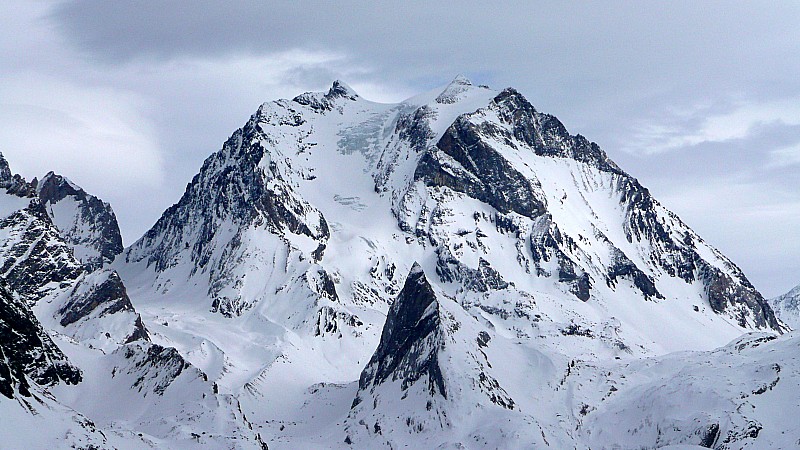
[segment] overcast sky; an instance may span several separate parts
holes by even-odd
[[[651,189],[656,198],[737,263],[766,296],[779,295],[800,281],[800,2],[678,2],[427,2],[386,2],[234,1],[0,1],[0,148],[16,172],[30,178],[55,170],[112,204],[120,221],[126,245],[138,239],[179,196],[200,165],[262,102],[327,88],[334,79],[341,78],[368,100],[392,102],[449,82],[457,73],[498,89],[513,85],[540,110],[554,114],[572,131],[599,143],[617,163]]]

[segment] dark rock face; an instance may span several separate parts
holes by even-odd
[[[512,126],[512,133],[515,138],[529,145],[537,155],[568,158],[585,163],[600,170],[622,175],[626,175],[605,153],[597,144],[590,142],[581,135],[571,136],[564,125],[554,116],[538,112],[519,92],[512,88],[507,88],[493,99],[494,107],[503,122]]]
[[[62,381],[68,384],[75,384],[83,380],[80,370],[70,364],[66,357],[50,338],[25,302],[16,298],[4,286],[0,286],[0,355],[0,393],[9,398],[13,398],[15,391],[24,396],[30,396],[29,386],[26,376],[38,384],[49,386]]]
[[[62,326],[68,326],[100,309],[100,317],[120,312],[133,312],[133,307],[118,275],[113,272],[90,271],[107,259],[98,255],[96,262],[76,260],[74,250],[76,243],[87,246],[92,243],[88,241],[74,241],[68,243],[62,230],[57,229],[48,208],[68,198],[77,202],[79,214],[74,217],[76,226],[94,224],[100,228],[87,228],[97,237],[103,237],[95,233],[105,230],[110,232],[111,239],[106,241],[105,248],[109,249],[108,259],[121,249],[121,241],[115,219],[108,205],[87,194],[62,177],[50,174],[40,183],[29,183],[28,206],[18,210],[0,220],[0,228],[7,238],[0,243],[0,275],[8,288],[31,306],[42,298],[49,296],[48,301],[58,297],[61,303],[56,315]],[[139,317],[132,326],[126,340],[148,339],[147,333]],[[0,164],[0,177],[9,178],[7,164],[4,159]],[[7,191],[4,195],[14,195]],[[37,191],[41,197],[34,196]]]
[[[448,283],[457,282],[461,283],[465,289],[480,292],[486,292],[490,290],[498,290],[507,288],[509,285],[496,270],[494,270],[486,260],[480,257],[478,267],[475,269],[470,268],[453,256],[446,247],[439,247],[437,250],[437,263],[436,272],[439,276],[442,282]]]
[[[9,165],[2,153],[0,153],[0,189],[4,189],[8,194],[20,197],[30,197],[34,195],[35,191],[35,183],[29,183],[23,178],[20,175],[12,173]]]
[[[76,322],[82,318],[87,316],[98,307],[103,307],[103,315],[125,310],[132,312],[133,308],[127,295],[124,285],[116,272],[111,272],[107,279],[99,285],[95,286],[87,293],[83,295],[77,295],[74,290],[69,302],[58,312],[63,315],[60,321],[62,327]]]
[[[698,278],[704,282],[706,294],[711,308],[716,312],[732,312],[740,325],[744,327],[750,324],[754,325],[758,328],[769,328],[780,332],[789,331],[786,327],[778,321],[772,309],[764,298],[749,282],[742,274],[738,283],[718,269],[709,265],[705,261],[699,260]]]
[[[715,267],[701,257],[697,252],[695,238],[687,234],[683,239],[673,239],[666,224],[660,220],[656,211],[657,201],[653,199],[648,190],[640,185],[635,179],[628,177],[622,185],[621,203],[627,206],[628,220],[624,227],[629,241],[649,241],[654,243],[650,259],[669,275],[679,277],[688,283],[698,280],[704,284],[706,296],[712,310],[720,314],[726,314],[736,319],[742,327],[750,325],[760,329],[771,329],[780,333],[789,330],[778,321],[772,309],[760,293],[756,290],[738,267],[720,255],[730,275]],[[654,296],[650,280],[636,273],[630,273],[636,285],[645,295]],[[683,225],[679,218],[670,212],[670,219]],[[656,298],[664,298],[656,292]]]
[[[122,238],[116,217],[110,205],[96,197],[87,193],[62,176],[50,172],[39,182],[36,189],[39,197],[53,220],[54,224],[70,224],[59,230],[61,235],[67,243],[73,246],[82,246],[95,250],[98,255],[88,255],[84,256],[79,253],[75,256],[90,270],[94,270],[111,261],[123,250]],[[65,200],[70,200],[75,203],[75,209],[68,212],[73,217],[55,217],[56,214],[64,214],[53,206]]]
[[[243,250],[244,231],[250,228],[262,228],[280,237],[288,233],[308,236],[318,242],[318,247],[309,257],[319,261],[323,256],[326,242],[330,234],[328,226],[322,214],[298,195],[284,176],[282,167],[272,159],[279,159],[266,147],[271,139],[261,128],[260,122],[271,120],[268,116],[274,112],[263,106],[242,129],[236,131],[226,142],[221,150],[206,159],[200,171],[187,186],[186,191],[178,203],[168,208],[154,226],[126,252],[126,262],[144,261],[158,272],[163,272],[178,264],[190,264],[193,273],[209,273],[209,293],[212,298],[211,310],[227,316],[240,315],[252,305],[242,301],[237,294],[237,284],[242,281],[231,277],[231,269],[238,264]],[[290,127],[303,123],[297,114],[298,121],[287,123]],[[214,259],[215,254],[223,256]]]
[[[532,228],[530,240],[530,250],[536,270],[536,276],[551,276],[542,267],[542,263],[549,261],[552,257],[558,261],[558,281],[569,285],[571,293],[581,300],[586,301],[590,300],[592,280],[588,273],[584,272],[576,262],[561,249],[574,250],[576,245],[572,238],[564,235],[553,221],[549,213],[538,217]]]
[[[646,299],[656,298],[663,299],[663,295],[657,290],[653,280],[640,269],[623,253],[615,247],[614,249],[613,262],[607,273],[607,278],[609,285],[614,285],[621,276],[630,279],[633,283],[642,293]]]
[[[479,129],[464,116],[460,116],[448,129],[436,145],[436,150],[430,151],[423,155],[415,171],[414,179],[423,181],[429,186],[446,187],[486,203],[503,213],[513,211],[527,217],[535,217],[543,212],[546,207],[543,200],[536,193],[538,187],[513,168],[510,163],[495,150],[481,139]]]
[[[400,293],[390,309],[377,349],[362,373],[359,382],[359,391],[366,391],[389,380],[401,380],[403,391],[420,379],[425,379],[431,396],[437,394],[447,398],[446,385],[438,362],[438,347],[444,345],[440,335],[441,320],[436,295],[419,265],[415,263]],[[362,401],[358,396],[354,402],[354,406]]]
[[[74,281],[82,274],[83,268],[74,258],[72,250],[61,238],[38,199],[32,199],[28,207],[0,220],[0,229],[6,230],[10,238],[0,244],[0,255],[4,256],[0,267],[0,271],[10,289],[19,294],[31,304],[40,298],[49,290],[62,284]]]
[[[191,376],[203,378],[207,382],[207,375],[194,367],[181,356],[176,349],[148,343],[139,343],[122,347],[116,352],[122,352],[127,364],[116,367],[114,373],[126,373],[135,377],[132,387],[145,394],[151,392],[161,396],[177,378],[186,371],[192,371]]]
[[[322,113],[333,110],[336,99],[356,100],[358,96],[351,88],[339,80],[336,79],[326,95],[321,95],[314,93],[310,93],[302,94],[294,98],[293,102],[310,107],[317,111]]]
[[[356,315],[350,314],[344,311],[341,311],[329,306],[323,306],[317,310],[316,322],[314,328],[314,336],[335,336],[341,339],[343,328],[348,327],[352,329],[360,327],[364,324]]]
[[[262,143],[264,135],[259,124],[266,112],[260,109],[243,128],[235,132],[219,152],[206,159],[198,175],[193,178],[179,202],[167,209],[158,221],[133,247],[126,255],[129,262],[146,259],[159,273],[178,263],[178,255],[185,249],[190,249],[190,258],[196,271],[205,269],[208,265],[214,249],[212,243],[216,235],[222,231],[225,224],[241,229],[251,225],[265,228],[279,236],[286,232],[309,236],[321,243],[314,255],[321,259],[329,233],[327,223],[319,212],[299,197],[284,179],[277,165],[273,161],[265,167],[258,165],[269,151]],[[241,244],[241,236],[237,235],[225,243],[227,254],[235,253]]]

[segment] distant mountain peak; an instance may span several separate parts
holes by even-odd
[[[342,81],[337,79],[333,83],[326,96],[326,97],[331,98],[341,97],[351,99],[349,100],[354,100],[360,96],[349,85]]]
[[[350,101],[356,101],[361,97],[348,85],[340,80],[335,80],[327,92],[306,92],[295,97],[292,101],[310,107],[318,112],[323,113],[333,110],[337,105],[341,105],[341,100]]]
[[[435,99],[436,103],[443,104],[453,104],[458,102],[465,97],[466,93],[474,89],[489,89],[485,86],[474,86],[471,81],[462,75],[457,75]]]
[[[769,299],[769,303],[778,318],[795,330],[800,329],[800,284],[786,293],[774,298]]]
[[[110,261],[123,250],[122,238],[114,211],[109,204],[90,194],[67,178],[51,171],[36,184],[36,192],[52,221],[65,241],[73,247],[76,258],[90,269],[97,268]]]

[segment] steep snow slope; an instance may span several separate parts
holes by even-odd
[[[800,285],[783,294],[783,295],[770,299],[769,302],[777,317],[795,330],[800,329]]]
[[[481,390],[470,379],[483,373],[498,399],[503,390],[516,407],[467,417],[463,410],[486,402],[486,395],[431,403],[431,411],[458,415],[463,435],[437,436],[426,442],[454,443],[486,425],[476,438],[489,439],[489,424],[511,420],[504,443],[567,445],[578,440],[573,419],[552,418],[564,405],[537,394],[528,386],[531,373],[549,387],[570,360],[600,361],[658,355],[681,350],[711,350],[751,330],[782,332],[787,330],[738,268],[651,197],[648,191],[611,161],[599,147],[580,136],[571,136],[556,118],[539,112],[513,88],[498,92],[457,77],[450,85],[397,104],[377,104],[363,99],[343,83],[335,82],[329,91],[266,103],[215,153],[207,159],[182,196],[141,239],[123,252],[111,266],[120,274],[155,343],[173,348],[217,383],[221,392],[236,395],[253,426],[276,445],[328,446],[346,439],[376,439],[375,420],[365,438],[358,421],[383,417],[382,433],[402,432],[392,415],[402,402],[387,393],[380,398],[392,405],[376,412],[364,411],[375,401],[357,381],[381,342],[381,330],[415,260],[438,298],[439,330],[459,322],[461,331],[440,331],[435,339],[456,341],[443,372],[471,374],[452,380],[457,391]],[[524,424],[537,424],[539,433],[519,435]],[[491,338],[490,352],[477,344],[484,332]],[[477,371],[491,362],[498,370]],[[434,419],[418,418],[428,427]]]

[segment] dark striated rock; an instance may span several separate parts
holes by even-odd
[[[545,201],[536,193],[540,188],[513,168],[511,164],[489,145],[482,140],[478,128],[462,115],[448,129],[433,149],[423,154],[414,174],[414,179],[423,181],[429,186],[446,187],[486,203],[503,213],[514,212],[524,216],[533,218],[541,214],[546,208]]]
[[[135,377],[131,388],[136,388],[138,392],[146,394],[152,392],[158,395],[162,395],[182,373],[189,371],[191,377],[200,378],[207,382],[207,375],[193,366],[181,356],[176,349],[169,347],[163,347],[156,344],[141,342],[120,347],[115,353],[121,353],[124,358],[124,363],[115,367],[113,372],[115,375],[126,373]]]
[[[580,135],[571,136],[565,126],[554,116],[538,112],[528,101],[525,97],[513,88],[507,88],[493,99],[493,107],[497,112],[502,122],[511,125],[513,136],[531,147],[537,155],[568,158],[585,163],[600,170],[627,176],[606,154],[599,146]]]
[[[175,264],[177,254],[186,247],[191,249],[191,260],[196,270],[205,268],[213,252],[210,244],[226,222],[241,229],[248,225],[262,226],[281,236],[285,231],[308,236],[318,240],[322,246],[330,235],[326,221],[318,211],[299,197],[282,177],[274,163],[265,168],[258,164],[270,151],[263,146],[258,113],[241,129],[236,131],[224,144],[223,149],[206,159],[200,171],[188,185],[180,201],[166,210],[157,222],[134,246],[134,252],[129,251],[126,259],[131,262],[144,259],[158,271],[163,271]],[[240,237],[234,237],[228,245],[233,249],[240,245]],[[148,248],[146,254],[139,256],[135,251]]]
[[[325,245],[330,233],[326,220],[319,211],[300,197],[285,179],[280,167],[271,159],[276,157],[267,146],[270,140],[259,125],[271,112],[263,106],[247,123],[227,140],[222,149],[206,159],[200,171],[187,186],[179,202],[166,210],[154,226],[125,253],[126,262],[144,261],[158,272],[163,272],[177,264],[189,264],[193,273],[209,273],[209,293],[213,299],[211,309],[228,316],[238,315],[253,305],[244,303],[235,292],[241,280],[230,277],[231,268],[237,265],[244,250],[242,230],[261,227],[278,236],[289,234],[305,235],[318,242],[318,248],[309,255],[315,261],[322,259]],[[222,256],[212,260],[214,254]]]
[[[102,317],[124,311],[135,312],[122,280],[115,271],[107,271],[81,280],[72,290],[67,301],[57,312],[60,316],[60,324],[65,327],[92,315]],[[124,342],[128,343],[140,339],[149,341],[149,335],[138,314],[131,331]]]
[[[75,248],[91,249],[93,254],[84,254],[84,251],[76,252],[76,256],[90,271],[112,261],[123,249],[122,238],[117,220],[113,210],[109,204],[86,192],[62,176],[49,172],[38,184],[36,188],[37,194],[65,241]],[[65,208],[53,208],[58,204],[65,201],[75,204]]]
[[[4,189],[6,193],[19,197],[31,197],[35,195],[35,179],[33,183],[28,183],[24,178],[17,174],[13,174],[7,161],[1,152],[0,155],[0,189]]]
[[[295,97],[292,101],[299,104],[311,107],[318,112],[325,112],[333,110],[337,99],[356,100],[359,96],[355,91],[340,80],[335,80],[326,94],[322,95],[318,93],[305,93]]]
[[[314,336],[323,336],[330,335],[342,338],[343,325],[353,329],[363,326],[363,322],[355,315],[342,310],[338,310],[330,306],[323,306],[317,310],[317,316],[314,331]]]
[[[705,448],[712,448],[719,438],[720,433],[719,424],[713,423],[704,431],[701,440],[698,445]]]
[[[9,288],[23,297],[31,304],[53,289],[64,283],[74,282],[83,272],[83,268],[74,258],[71,247],[64,242],[53,225],[43,206],[38,199],[32,199],[28,207],[13,213],[0,221],[0,228],[7,233],[7,239],[0,244],[0,270]]]
[[[530,248],[537,276],[551,276],[542,267],[542,263],[548,261],[554,257],[558,262],[558,281],[569,285],[571,291],[579,300],[586,301],[590,300],[592,282],[591,277],[571,258],[565,252],[562,248],[572,251],[577,248],[575,242],[568,236],[562,234],[559,228],[552,220],[552,216],[548,213],[537,218],[533,225],[530,240]]]
[[[438,359],[438,348],[444,344],[440,335],[441,322],[437,298],[421,267],[415,263],[410,272],[403,288],[390,309],[384,326],[379,345],[360,377],[359,382],[359,392],[366,391],[389,380],[401,380],[401,388],[405,390],[420,379],[426,380],[430,395],[439,394],[447,399],[447,390]],[[362,399],[357,396],[353,404],[354,408]]]
[[[664,297],[657,289],[651,277],[646,274],[640,269],[620,250],[614,247],[613,261],[607,272],[607,281],[610,286],[613,286],[619,278],[624,277],[630,279],[633,283],[642,293],[646,299],[656,298],[657,299],[664,299]]]
[[[24,396],[31,396],[27,378],[41,385],[50,386],[62,381],[68,384],[76,384],[82,380],[82,375],[79,369],[70,364],[67,358],[55,344],[36,318],[24,300],[18,299],[4,286],[0,285],[0,356],[0,393],[11,399],[16,392]]]

